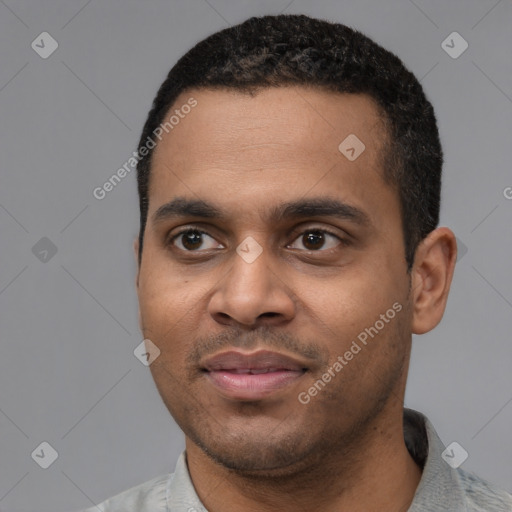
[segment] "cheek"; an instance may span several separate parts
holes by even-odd
[[[366,327],[369,322],[372,324],[394,304],[401,296],[398,289],[388,277],[391,273],[367,271],[361,268],[357,271],[345,272],[341,270],[338,276],[323,282],[320,286],[312,288],[305,286],[297,292],[297,297],[303,302],[304,306],[311,310],[311,315],[330,328],[333,333],[340,333],[349,332]]]
[[[197,287],[197,280],[191,280],[184,275],[183,271],[180,267],[173,263],[164,250],[157,246],[157,242],[151,237],[148,237],[147,246],[144,250],[145,252],[139,276],[139,284],[138,293],[141,306],[147,305],[153,310],[165,309],[170,313],[174,310],[170,306],[179,306],[179,304],[186,302],[187,298]]]
[[[200,287],[194,281],[179,275],[176,271],[157,264],[155,260],[151,261],[147,259],[146,265],[142,267],[139,278],[138,297],[144,335],[150,338],[153,336],[161,342],[165,342],[175,332],[183,328],[188,322],[188,317],[193,314],[194,305],[197,305],[201,295],[204,294],[204,288]]]

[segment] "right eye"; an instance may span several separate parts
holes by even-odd
[[[189,252],[194,251],[198,251],[204,243],[204,236],[208,237],[211,241],[208,247],[203,247],[203,250],[210,250],[215,248],[215,239],[206,232],[196,228],[187,228],[173,235],[170,239],[168,243],[183,251]]]

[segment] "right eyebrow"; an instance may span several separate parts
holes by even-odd
[[[217,207],[201,200],[190,200],[179,197],[159,207],[154,214],[152,219],[155,224],[172,218],[183,217],[192,217],[217,218],[223,220],[226,216]]]

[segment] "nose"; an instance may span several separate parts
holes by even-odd
[[[283,325],[291,320],[295,315],[296,308],[291,289],[278,273],[270,267],[270,259],[264,250],[253,262],[247,262],[236,252],[233,257],[233,264],[230,271],[216,286],[208,304],[208,312],[215,321],[223,325],[232,325],[255,328],[262,325],[273,326]]]

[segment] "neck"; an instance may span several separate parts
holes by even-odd
[[[199,497],[206,508],[211,512],[233,512],[241,510],[252,512],[288,511],[301,512],[320,510],[324,512],[366,512],[370,511],[391,512],[408,510],[421,477],[421,471],[408,452],[404,441],[402,407],[395,411],[391,414],[380,415],[357,441],[346,447],[335,448],[326,454],[317,454],[304,463],[301,468],[287,468],[286,473],[267,475],[241,475],[214,462],[195,444],[186,438],[187,461],[190,474]]]

